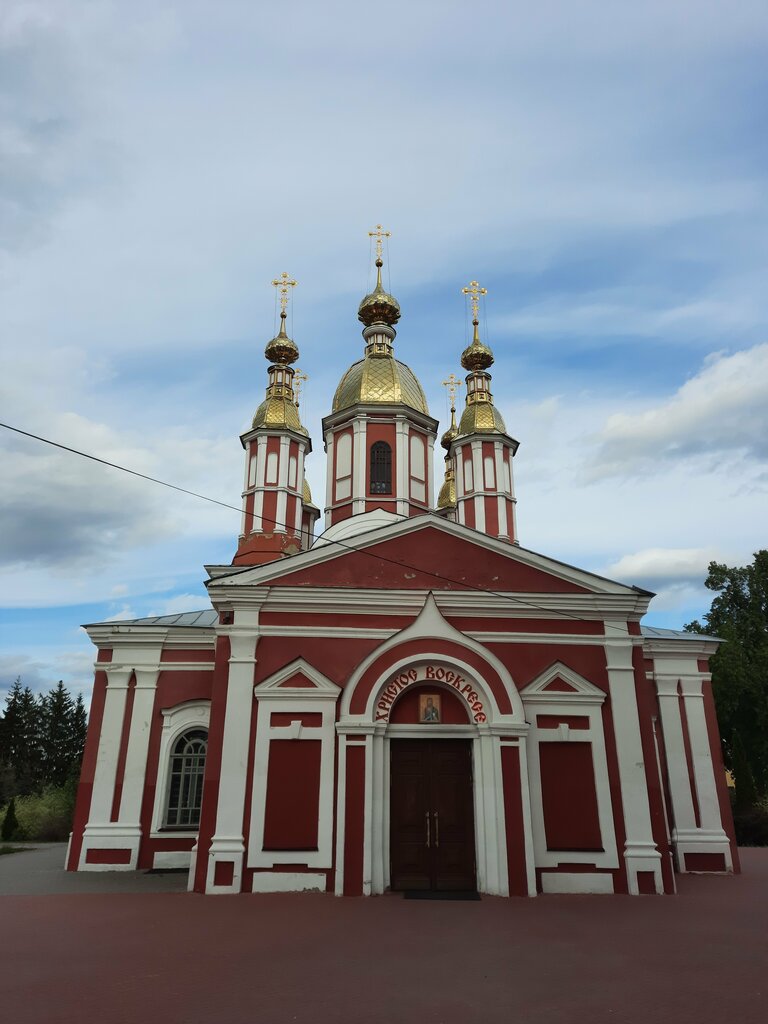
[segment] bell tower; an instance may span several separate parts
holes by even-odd
[[[517,536],[512,461],[519,443],[507,433],[503,418],[494,404],[490,388],[491,376],[487,369],[495,362],[492,350],[479,339],[479,312],[480,298],[488,293],[476,280],[461,290],[471,301],[473,336],[471,344],[462,352],[461,363],[468,372],[466,379],[466,404],[455,435],[449,440],[448,457],[452,461],[455,480],[456,521],[501,540],[517,543]]]
[[[266,345],[265,356],[269,363],[266,396],[254,415],[251,429],[240,437],[246,453],[241,534],[233,564],[262,564],[310,547],[319,511],[313,504],[304,475],[304,460],[311,450],[311,441],[299,418],[297,394],[294,387],[305,377],[298,378],[292,365],[298,359],[299,349],[286,332],[287,309],[290,292],[297,284],[286,272],[271,282],[278,290],[280,306],[280,327],[277,335]]]
[[[332,413],[322,421],[327,458],[326,528],[355,515],[380,510],[404,517],[428,512],[433,501],[432,457],[438,423],[429,414],[425,396],[420,384],[409,367],[394,358],[395,324],[400,320],[400,306],[396,299],[384,289],[382,280],[383,242],[391,234],[378,225],[369,235],[376,240],[376,283],[372,292],[364,297],[358,309],[358,318],[363,324],[364,358],[353,364],[340,381],[333,400]]]

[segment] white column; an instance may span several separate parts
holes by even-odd
[[[695,816],[686,757],[678,688],[678,677],[656,675],[656,683],[666,758],[667,772],[674,822],[673,839],[676,843],[678,832],[686,834],[696,829]]]
[[[137,668],[135,672],[136,684],[134,696],[119,815],[119,823],[137,827],[140,834],[140,817],[147,763],[147,757],[157,681],[160,672],[159,668]]]
[[[91,800],[89,816],[89,825],[110,822],[121,739],[126,705],[128,685],[133,669],[106,665],[104,669],[107,676],[107,686]]]
[[[368,464],[366,449],[367,432],[365,420],[356,419],[353,423],[353,455],[352,478],[352,514],[359,514],[365,511],[366,477]]]
[[[333,466],[334,468],[334,435],[330,430],[326,436],[326,449],[327,453],[326,468],[325,521],[325,529],[329,528],[331,524],[331,520],[330,507],[333,503],[334,485]]]
[[[721,820],[719,803],[713,769],[703,698],[701,678],[683,677],[680,682],[686,714],[692,757],[695,783],[699,806],[701,828],[721,828]]]
[[[408,500],[409,490],[408,486],[409,474],[408,464],[409,460],[409,455],[407,423],[399,418],[396,422],[396,458],[397,466],[396,493],[397,501],[396,510],[399,515],[408,515]]]
[[[607,637],[605,646],[614,731],[616,744],[626,837],[624,855],[630,894],[639,894],[638,871],[654,872],[656,893],[664,893],[661,871],[661,855],[657,848],[653,837],[646,771],[643,754],[632,657],[632,648],[626,621],[606,621],[605,626]]]
[[[427,504],[429,508],[433,507],[435,502],[434,481],[434,452],[435,438],[431,435],[426,435],[427,447],[427,463],[426,467],[427,475]]]
[[[258,638],[258,609],[236,609],[235,624],[227,629],[230,639],[230,656],[216,823],[216,829],[209,848],[206,892],[216,893],[239,892],[241,888],[244,852],[245,848],[243,831],[249,743],[254,695],[255,654]],[[235,863],[232,884],[228,886],[214,886],[215,865],[218,860]]]

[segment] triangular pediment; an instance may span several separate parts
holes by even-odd
[[[216,576],[208,584],[212,595],[219,587],[260,586],[276,587],[487,592],[583,595],[595,594],[638,595],[639,591],[520,547],[495,540],[467,527],[452,523],[433,514],[400,521],[338,542],[324,542],[307,551],[273,563]]]
[[[274,673],[255,686],[255,694],[258,699],[273,698],[277,699],[296,695],[304,698],[331,699],[336,700],[341,688],[303,658],[298,658]]]
[[[520,695],[525,703],[559,703],[571,700],[588,703],[602,703],[607,695],[592,683],[576,672],[560,662],[555,662],[524,688]]]

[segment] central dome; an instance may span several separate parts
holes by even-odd
[[[422,387],[410,367],[393,358],[375,358],[367,357],[353,364],[341,379],[334,396],[332,409],[334,413],[358,404],[403,404],[425,415],[430,415]]]

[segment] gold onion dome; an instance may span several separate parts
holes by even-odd
[[[478,328],[479,324],[479,320],[473,319],[473,338],[472,342],[463,352],[461,356],[461,363],[464,368],[470,372],[475,371],[486,370],[494,363],[494,357],[490,348],[480,341]]]
[[[425,394],[413,371],[408,366],[390,356],[384,358],[368,357],[353,364],[341,379],[333,398],[332,409],[334,413],[358,404],[403,404],[425,415],[429,415]]]
[[[286,323],[286,311],[282,310],[280,316],[280,329],[277,335],[266,344],[265,351],[265,357],[272,364],[287,365],[296,361],[299,356],[299,350],[294,341],[288,337],[285,327]]]
[[[498,409],[489,401],[478,401],[467,405],[462,414],[458,430],[458,435],[465,435],[475,433],[506,433],[506,427],[502,416]]]
[[[456,508],[457,502],[455,479],[452,472],[447,472],[446,477],[439,493],[437,504],[437,509]]]
[[[313,505],[312,498],[310,486],[305,476],[303,480],[302,496],[302,500],[304,504]]]
[[[384,290],[381,277],[382,261],[380,257],[376,259],[377,275],[377,281],[374,290],[363,298],[358,308],[358,318],[364,325],[369,326],[375,323],[383,323],[392,326],[399,321],[401,313],[399,304],[395,298]]]
[[[451,443],[455,437],[457,437],[459,432],[455,420],[455,408],[451,407],[451,421],[448,429],[443,434],[440,441],[441,446],[447,451],[450,447]]]
[[[265,427],[280,429],[288,429],[304,434],[308,433],[305,427],[301,424],[298,410],[293,400],[287,396],[268,395],[266,399],[259,405],[253,419],[252,428]]]

